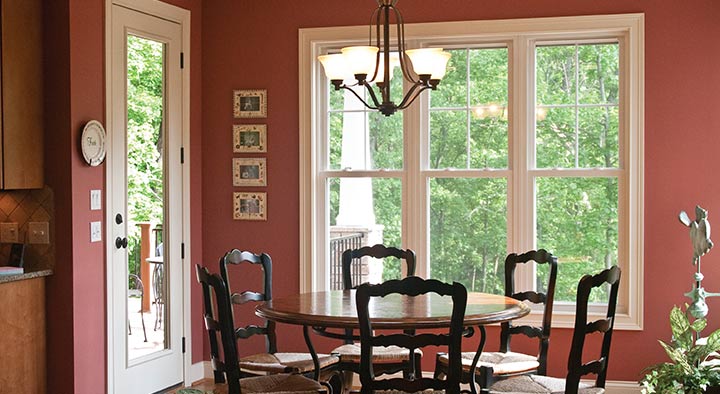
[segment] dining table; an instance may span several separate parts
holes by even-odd
[[[309,331],[311,329],[318,335],[345,340],[347,339],[358,340],[359,336],[355,333],[359,328],[355,298],[355,290],[329,290],[277,297],[258,305],[255,312],[257,316],[275,322],[302,326],[305,341],[314,363],[315,368],[314,377],[318,379],[320,370],[317,354],[312,343]],[[415,296],[408,296],[397,294],[391,294],[384,297],[373,297],[369,304],[369,314],[374,329],[409,330],[438,329],[450,328],[452,311],[452,299],[433,293],[428,293]],[[485,343],[485,325],[505,322],[523,317],[531,311],[525,303],[506,296],[477,292],[468,292],[467,304],[463,323],[466,329],[466,336],[472,336],[476,327],[480,333],[480,341],[472,367],[473,372]],[[471,390],[475,392],[474,373],[471,373]]]

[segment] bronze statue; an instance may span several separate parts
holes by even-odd
[[[690,298],[692,302],[688,309],[692,316],[699,319],[705,317],[708,313],[708,307],[705,301],[705,297],[720,296],[720,293],[710,293],[705,291],[701,283],[704,277],[701,272],[700,257],[706,254],[713,247],[713,243],[710,238],[711,229],[709,221],[707,219],[707,210],[697,205],[695,209],[696,215],[696,220],[692,222],[685,211],[681,211],[679,215],[679,219],[681,223],[690,228],[690,236],[693,248],[693,264],[697,266],[697,270],[694,275],[695,283],[692,290],[684,295]]]

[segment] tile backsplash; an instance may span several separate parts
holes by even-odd
[[[28,272],[54,268],[55,263],[54,204],[53,191],[47,186],[41,189],[0,191],[0,222],[13,222],[18,224],[18,242],[27,243],[28,222],[49,222],[49,244],[27,244],[25,249],[24,262],[25,271]],[[0,266],[7,265],[11,244],[5,243],[0,243]]]

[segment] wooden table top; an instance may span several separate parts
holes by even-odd
[[[260,305],[256,309],[256,316],[281,323],[332,328],[358,328],[355,290],[343,291],[331,291],[308,293],[277,298]],[[392,294],[385,297],[372,297],[369,306],[373,327],[379,329],[428,328],[449,328],[452,309],[452,302],[450,298],[431,293],[430,294],[411,297]],[[524,303],[508,297],[484,293],[469,292],[464,322],[465,326],[475,326],[507,321],[525,316],[530,312],[530,308]]]

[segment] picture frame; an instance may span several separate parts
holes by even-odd
[[[267,152],[267,126],[263,124],[250,124],[246,125],[233,125],[233,153],[262,153]]]
[[[254,90],[235,90],[233,96],[233,113],[235,118],[267,118],[267,89],[256,89]]]
[[[266,175],[266,158],[233,158],[232,166],[233,170],[233,186],[267,186]]]
[[[266,192],[233,192],[233,220],[245,220],[262,221],[267,220]]]

